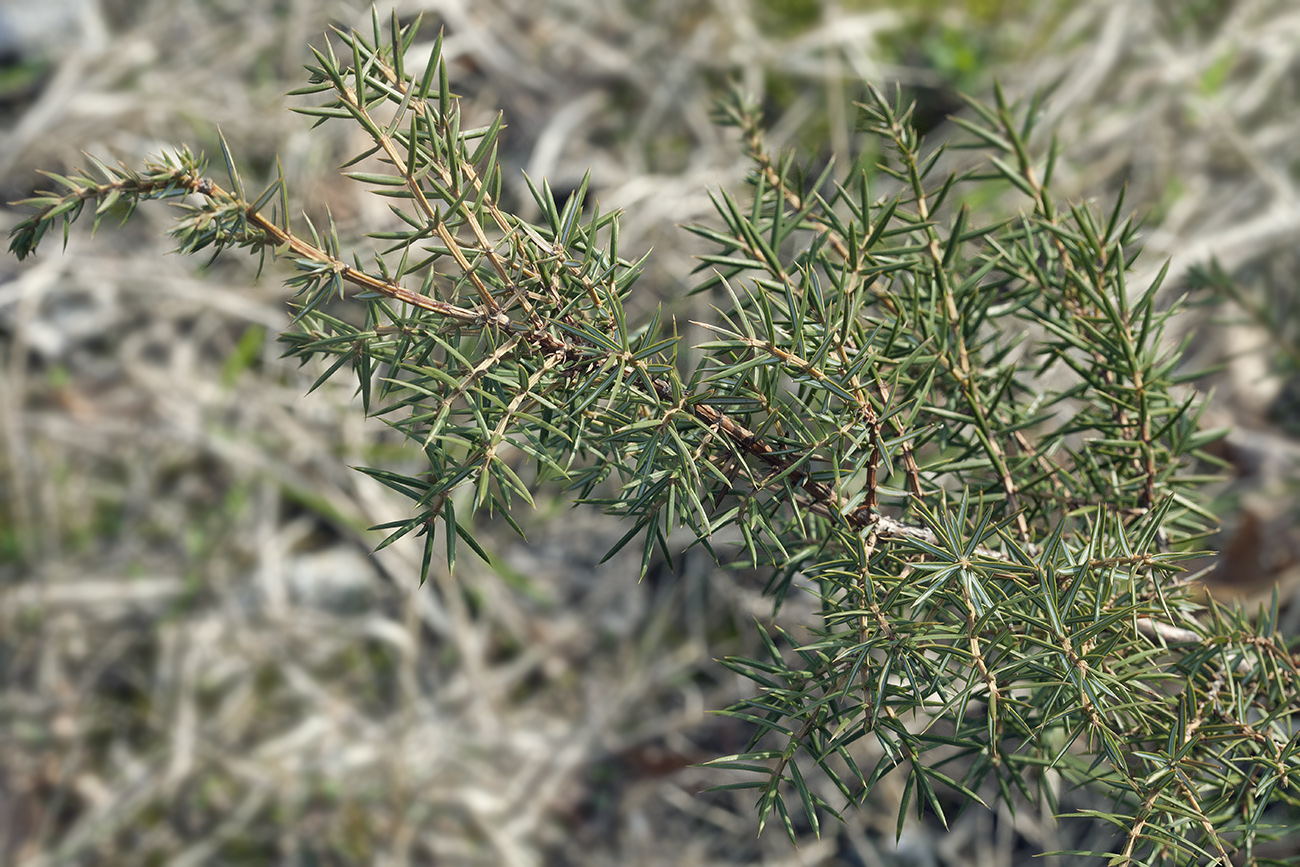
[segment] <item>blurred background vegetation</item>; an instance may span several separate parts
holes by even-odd
[[[366,528],[405,516],[407,503],[350,466],[415,469],[416,458],[338,382],[304,396],[320,371],[286,365],[275,337],[290,321],[277,271],[229,257],[205,266],[167,254],[165,207],[91,236],[81,230],[27,264],[0,258],[0,864],[97,864],[1017,864],[1047,850],[1106,847],[1110,829],[1037,809],[965,809],[948,829],[913,815],[895,841],[898,790],[885,780],[872,804],[792,848],[779,832],[759,836],[748,795],[700,792],[729,779],[691,765],[744,747],[747,728],[711,714],[751,688],[713,660],[745,651],[752,619],[772,620],[761,576],[720,568],[680,539],[680,554],[638,583],[636,558],[598,562],[625,530],[614,520],[543,497],[536,512],[518,515],[528,541],[485,519],[477,530],[493,561],[466,559],[418,587],[420,545],[410,539],[372,555],[380,536]],[[1147,221],[1136,286],[1170,260],[1169,292],[1207,301],[1187,317],[1197,364],[1220,361],[1213,422],[1240,425],[1224,449],[1237,474],[1223,485],[1226,560],[1209,582],[1224,597],[1290,589],[1300,549],[1290,532],[1300,394],[1293,308],[1300,232],[1300,11],[1291,0],[950,0],[425,0],[395,4],[404,21],[424,12],[423,41],[444,28],[453,81],[472,122],[505,110],[506,205],[529,212],[522,170],[566,192],[591,168],[590,201],[626,210],[621,243],[630,254],[654,248],[639,300],[687,318],[707,318],[708,297],[687,297],[700,248],[679,224],[711,220],[710,190],[744,194],[744,144],[709,120],[714,98],[733,80],[763,100],[772,147],[796,149],[841,176],[876,159],[862,149],[852,104],[864,80],[905,89],[931,142],[948,139],[961,92],[987,97],[995,78],[1017,97],[1046,89],[1048,117],[1065,143],[1059,191],[1110,205],[1120,193]],[[250,188],[281,162],[302,210],[354,237],[390,221],[385,205],[334,171],[363,146],[344,124],[317,129],[284,109],[327,25],[365,26],[370,7],[330,0],[2,0],[0,21],[0,199],[17,200],[43,185],[36,168],[67,172],[90,155],[130,165],[183,141],[217,155],[217,126],[243,161]],[[792,598],[779,613],[788,630],[811,621],[811,601]],[[1064,807],[1087,806],[1087,793],[1059,792]],[[999,209],[1003,191],[992,187],[980,207]],[[6,230],[20,212],[0,208]],[[1196,269],[1216,260],[1214,280]]]

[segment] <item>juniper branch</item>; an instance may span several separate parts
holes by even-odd
[[[698,290],[718,292],[719,313],[697,369],[687,373],[658,313],[637,327],[624,309],[641,264],[620,258],[616,214],[582,213],[584,187],[561,208],[547,185],[529,185],[544,217],[533,225],[501,208],[495,139],[502,122],[464,131],[437,40],[422,76],[403,67],[419,27],[382,29],[376,15],[372,37],[340,32],[351,65],[325,47],[302,94],[326,94],[325,104],[297,109],[321,122],[349,121],[369,134],[370,146],[346,167],[371,159],[381,170],[346,173],[388,200],[403,228],[378,231],[374,268],[346,258],[335,230],[293,229],[283,177],[250,199],[223,140],[229,186],[211,180],[202,159],[185,150],[146,165],[52,179],[64,189],[27,200],[37,211],[13,230],[10,250],[25,258],[55,226],[68,227],[92,201],[97,218],[148,199],[181,199],[182,217],[172,231],[183,252],[242,248],[290,261],[298,311],[288,353],[335,359],[323,379],[350,364],[366,407],[421,447],[430,466],[418,475],[366,471],[413,501],[413,515],[384,529],[424,536],[426,565],[439,527],[453,564],[457,538],[481,552],[451,494],[470,485],[475,507],[509,516],[513,497],[532,502],[531,487],[501,454],[513,446],[574,496],[628,516],[644,543],[642,563],[682,524],[704,545],[735,529],[746,565],[770,569],[777,605],[796,580],[819,598],[823,618],[807,641],[761,632],[768,656],[724,661],[759,685],[760,694],[729,711],[756,726],[750,748],[715,764],[752,771],[762,817],[779,816],[792,835],[788,793],[813,820],[823,808],[806,775],[822,773],[851,804],[864,800],[881,776],[900,766],[919,807],[944,815],[937,785],[973,801],[1027,794],[1046,766],[1112,797],[1108,818],[1132,829],[1120,857],[1181,863],[1251,845],[1273,833],[1246,793],[1260,784],[1283,806],[1300,804],[1289,782],[1300,765],[1292,729],[1300,669],[1271,612],[1262,622],[1192,599],[1177,572],[1216,520],[1197,492],[1217,431],[1201,430],[1196,396],[1176,397],[1178,350],[1161,342],[1173,309],[1156,305],[1157,283],[1131,294],[1123,281],[1137,251],[1132,221],[1056,204],[1049,189],[1056,148],[1040,161],[1029,143],[1037,107],[979,106],[963,125],[990,154],[988,168],[933,180],[939,150],[925,150],[903,104],[869,90],[863,124],[887,152],[872,181],[895,189],[873,202],[866,172],[847,187],[807,178],[794,160],[766,153],[756,115],[739,100],[722,112],[742,129],[756,167],[751,205],[719,193],[720,228],[693,229],[719,247]],[[965,185],[998,181],[1024,194],[1030,207],[1015,219],[983,219],[961,196]],[[361,326],[328,315],[324,303],[351,289],[367,316]],[[869,738],[877,753],[870,768],[859,744]]]

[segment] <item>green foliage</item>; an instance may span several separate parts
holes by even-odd
[[[763,31],[770,34],[793,35],[801,32],[816,24],[821,17],[822,5],[818,0],[764,0],[755,6],[756,19]]]
[[[290,355],[331,361],[320,382],[347,368],[356,376],[365,409],[401,432],[428,460],[419,475],[364,470],[412,500],[411,516],[382,529],[425,538],[425,570],[436,554],[453,564],[464,545],[486,558],[452,493],[468,487],[472,508],[505,516],[546,483],[623,516],[646,565],[675,529],[770,572],[775,605],[794,592],[814,594],[822,614],[806,639],[762,626],[766,655],[724,661],[757,685],[755,697],[725,712],[754,724],[751,746],[711,764],[748,773],[761,817],[786,827],[862,802],[886,773],[904,777],[898,828],[911,807],[944,816],[941,788],[978,803],[1025,798],[1055,807],[1056,779],[1093,788],[1112,806],[1089,814],[1117,825],[1120,863],[1188,863],[1253,855],[1257,842],[1295,830],[1297,742],[1293,718],[1300,672],[1269,611],[1257,621],[1192,599],[1177,565],[1216,524],[1198,492],[1207,444],[1223,433],[1200,429],[1200,403],[1164,334],[1178,307],[1157,303],[1157,287],[1125,284],[1138,247],[1121,203],[1108,213],[1054,200],[1050,185],[1058,149],[1030,150],[1039,105],[972,104],[965,146],[984,153],[959,175],[939,172],[947,150],[923,148],[905,105],[869,88],[861,108],[864,127],[885,157],[875,174],[859,171],[842,185],[766,148],[756,110],[735,93],[719,104],[719,122],[739,126],[754,166],[748,195],[715,194],[721,227],[690,230],[715,244],[698,287],[720,305],[698,364],[686,366],[675,327],[658,314],[633,323],[625,310],[641,264],[621,256],[616,215],[580,209],[586,184],[561,207],[545,182],[529,184],[543,217],[533,225],[500,208],[496,138],[502,122],[464,130],[438,45],[423,69],[404,66],[416,29],[376,21],[371,34],[340,34],[347,52],[317,51],[306,93],[324,99],[301,114],[359,125],[372,144],[347,164],[348,175],[386,199],[403,227],[371,235],[384,246],[369,262],[347,254],[333,226],[291,226],[283,180],[251,196],[223,144],[229,190],[206,176],[203,160],[184,151],[135,171],[96,164],[98,176],[50,177],[66,191],[35,196],[36,213],[14,230],[11,249],[21,258],[92,203],[96,215],[152,197],[184,200],[173,234],[184,252],[244,247],[291,263],[299,313],[285,340]],[[993,182],[1024,196],[1016,218],[987,223],[968,204]],[[329,314],[324,302],[350,293],[366,312],[351,322]],[[817,775],[839,792],[841,803],[826,803]],[[882,758],[864,764],[868,740]]]

